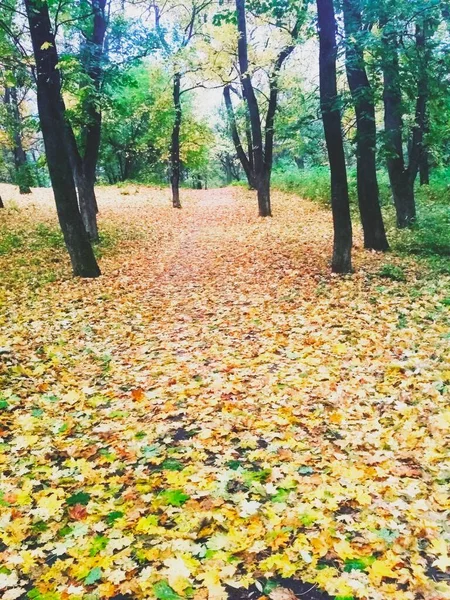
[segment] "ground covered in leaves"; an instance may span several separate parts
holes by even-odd
[[[320,598],[320,591],[342,599],[440,600],[450,598],[449,405],[449,276],[437,277],[415,261],[364,252],[358,239],[353,276],[333,277],[329,272],[331,220],[328,212],[292,196],[274,194],[274,219],[258,220],[253,194],[237,189],[185,192],[183,211],[171,210],[167,190],[100,188],[100,227],[105,233],[100,260],[103,276],[95,281],[73,280],[56,225],[50,191],[40,190],[21,200],[12,187],[0,186],[7,209],[0,211],[0,438],[0,588],[3,599],[72,600],[155,598],[161,600],[271,597],[275,600]]]

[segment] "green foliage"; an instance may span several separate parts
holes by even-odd
[[[104,111],[100,166],[101,177],[110,183],[121,181],[133,181],[151,184],[160,184],[168,181],[169,155],[174,114],[170,74],[158,65],[151,67],[139,65],[120,75],[108,85],[108,101]],[[184,93],[183,98],[183,116],[181,132],[181,160],[185,170],[202,171],[208,163],[209,149],[213,143],[213,136],[207,124],[195,118],[192,100]]]
[[[402,282],[406,280],[406,277],[402,268],[396,265],[388,264],[384,264],[381,268],[377,274],[381,277],[386,278],[396,281]]]
[[[285,192],[293,192],[304,198],[319,202],[322,205],[329,206],[330,200],[330,182],[329,171],[327,167],[318,167],[310,169],[299,169],[295,167],[283,171],[277,170],[274,171],[272,179],[273,186],[278,189]]]
[[[4,227],[0,229],[0,255],[9,254],[9,253],[22,247],[24,243],[23,236],[20,232],[10,232]]]
[[[164,580],[157,583],[153,586],[153,590],[155,595],[158,600],[181,600],[181,598],[170,586],[167,581]]]

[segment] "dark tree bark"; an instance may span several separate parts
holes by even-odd
[[[87,101],[86,106],[87,119],[83,133],[84,144],[83,163],[83,174],[90,191],[86,202],[94,203],[95,213],[99,212],[94,189],[101,137],[101,126],[102,116],[96,96],[100,92],[103,75],[103,61],[105,57],[105,39],[107,27],[107,19],[106,10],[107,0],[91,0],[93,15],[93,21],[92,36],[87,36],[83,61],[84,67],[92,82],[95,92]]]
[[[245,0],[236,0],[237,22],[237,26],[239,35],[238,42],[238,56],[244,97],[249,115],[252,142],[254,169],[258,199],[259,216],[264,217],[271,216],[270,193],[270,174],[268,179],[264,168],[264,155],[262,131],[259,108],[249,72],[247,31],[246,26]]]
[[[181,208],[180,196],[179,193],[180,171],[180,133],[182,116],[181,99],[181,73],[175,73],[173,81],[173,98],[175,113],[174,123],[172,131],[171,146],[171,175],[172,197],[172,203],[174,208]]]
[[[66,124],[61,92],[60,72],[58,68],[58,57],[50,21],[47,3],[36,0],[24,0],[29,23],[37,74],[37,91],[38,109],[49,171],[59,220],[71,261],[74,275],[84,277],[98,277],[100,272],[79,211],[76,192],[66,141]]]
[[[13,145],[13,154],[15,170],[15,181],[19,187],[20,194],[31,194],[30,181],[30,177],[29,166],[26,154],[23,148],[21,120],[17,92],[17,87],[12,87],[5,87],[5,94],[4,99],[9,117],[10,123],[12,129]]]
[[[92,28],[89,33],[84,33],[85,39],[81,55],[81,61],[84,71],[89,77],[93,90],[88,96],[83,105],[85,120],[81,135],[80,150],[72,131],[68,132],[69,153],[74,174],[74,178],[77,189],[80,209],[85,227],[91,241],[99,241],[97,219],[98,207],[95,192],[96,171],[101,137],[101,122],[102,118],[97,96],[101,88],[103,72],[104,46],[107,26],[106,5],[107,0],[89,0],[93,15]]]
[[[373,92],[367,75],[364,58],[364,50],[360,40],[362,25],[360,0],[343,0],[343,6],[346,41],[346,70],[357,121],[357,185],[359,209],[364,235],[364,248],[382,251],[388,250],[389,246],[386,236],[379,200],[379,192],[376,169],[376,133],[375,108]]]
[[[71,125],[67,121],[66,126],[66,140],[69,158],[72,169],[75,184],[77,189],[79,206],[84,226],[90,240],[94,242],[99,241],[96,206],[96,201],[93,182],[92,185],[85,173],[84,162],[79,152],[75,136]]]
[[[402,95],[401,93],[398,48],[398,38],[395,31],[387,31],[387,27],[384,27],[383,35],[384,45],[383,73],[384,79],[383,93],[384,109],[385,139],[387,154],[387,165],[397,218],[397,227],[404,228],[411,226],[416,221],[416,213],[414,193],[414,184],[415,178],[411,177],[411,170],[406,166],[404,157],[403,144]]]
[[[223,91],[224,97],[232,139],[235,147],[238,158],[246,175],[250,190],[251,189],[256,189],[256,184],[255,175],[249,158],[246,154],[242,146],[237,128],[235,116],[230,93],[231,89],[229,85],[226,85]]]
[[[350,214],[347,175],[343,143],[340,110],[338,104],[336,69],[337,48],[336,39],[336,24],[333,4],[333,0],[317,0],[318,20],[320,51],[319,57],[320,77],[320,99],[322,116],[331,173],[331,197],[334,231],[334,242],[332,262],[332,271],[336,273],[344,273],[351,272],[352,227]]]
[[[0,195],[0,209],[3,208],[4,208],[4,204],[2,199]]]
[[[419,171],[420,175],[420,185],[429,185],[430,181],[430,166],[429,153],[426,145],[422,150],[422,154],[421,158]]]
[[[421,185],[425,185],[429,184],[429,155],[426,140],[426,136],[429,127],[428,118],[428,106],[429,92],[428,69],[430,68],[431,54],[428,42],[430,25],[426,19],[416,25],[416,48],[418,55],[419,67],[417,97],[415,119],[415,125],[413,132],[411,144],[416,147],[410,149],[410,159],[409,161],[410,175],[415,179],[419,171]]]

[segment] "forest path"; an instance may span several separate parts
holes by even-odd
[[[427,275],[414,261],[364,252],[357,237],[353,276],[335,277],[328,272],[332,237],[330,213],[307,201],[274,192],[272,219],[259,220],[254,194],[237,188],[183,192],[183,210],[171,209],[168,190],[99,188],[100,227],[113,249],[104,248],[101,279],[83,281],[69,277],[65,252],[54,240],[55,217],[50,191],[36,190],[31,198],[19,198],[9,186],[0,187],[7,209],[0,214],[2,232],[20,232],[10,253],[1,255],[0,333],[2,394],[0,509],[3,571],[0,585],[26,591],[34,587],[58,600],[90,592],[102,598],[178,600],[188,586],[194,587],[196,600],[227,598],[226,584],[242,589],[256,579],[293,576],[316,585],[304,600],[320,597],[318,587],[336,595],[360,598],[445,598],[448,473],[444,464],[449,417],[448,277]],[[381,278],[378,271],[384,263],[403,265],[406,282]]]

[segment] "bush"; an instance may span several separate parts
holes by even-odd
[[[390,264],[384,264],[379,271],[378,274],[380,277],[387,278],[392,280],[401,282],[406,281],[406,277],[402,268],[398,266]]]

